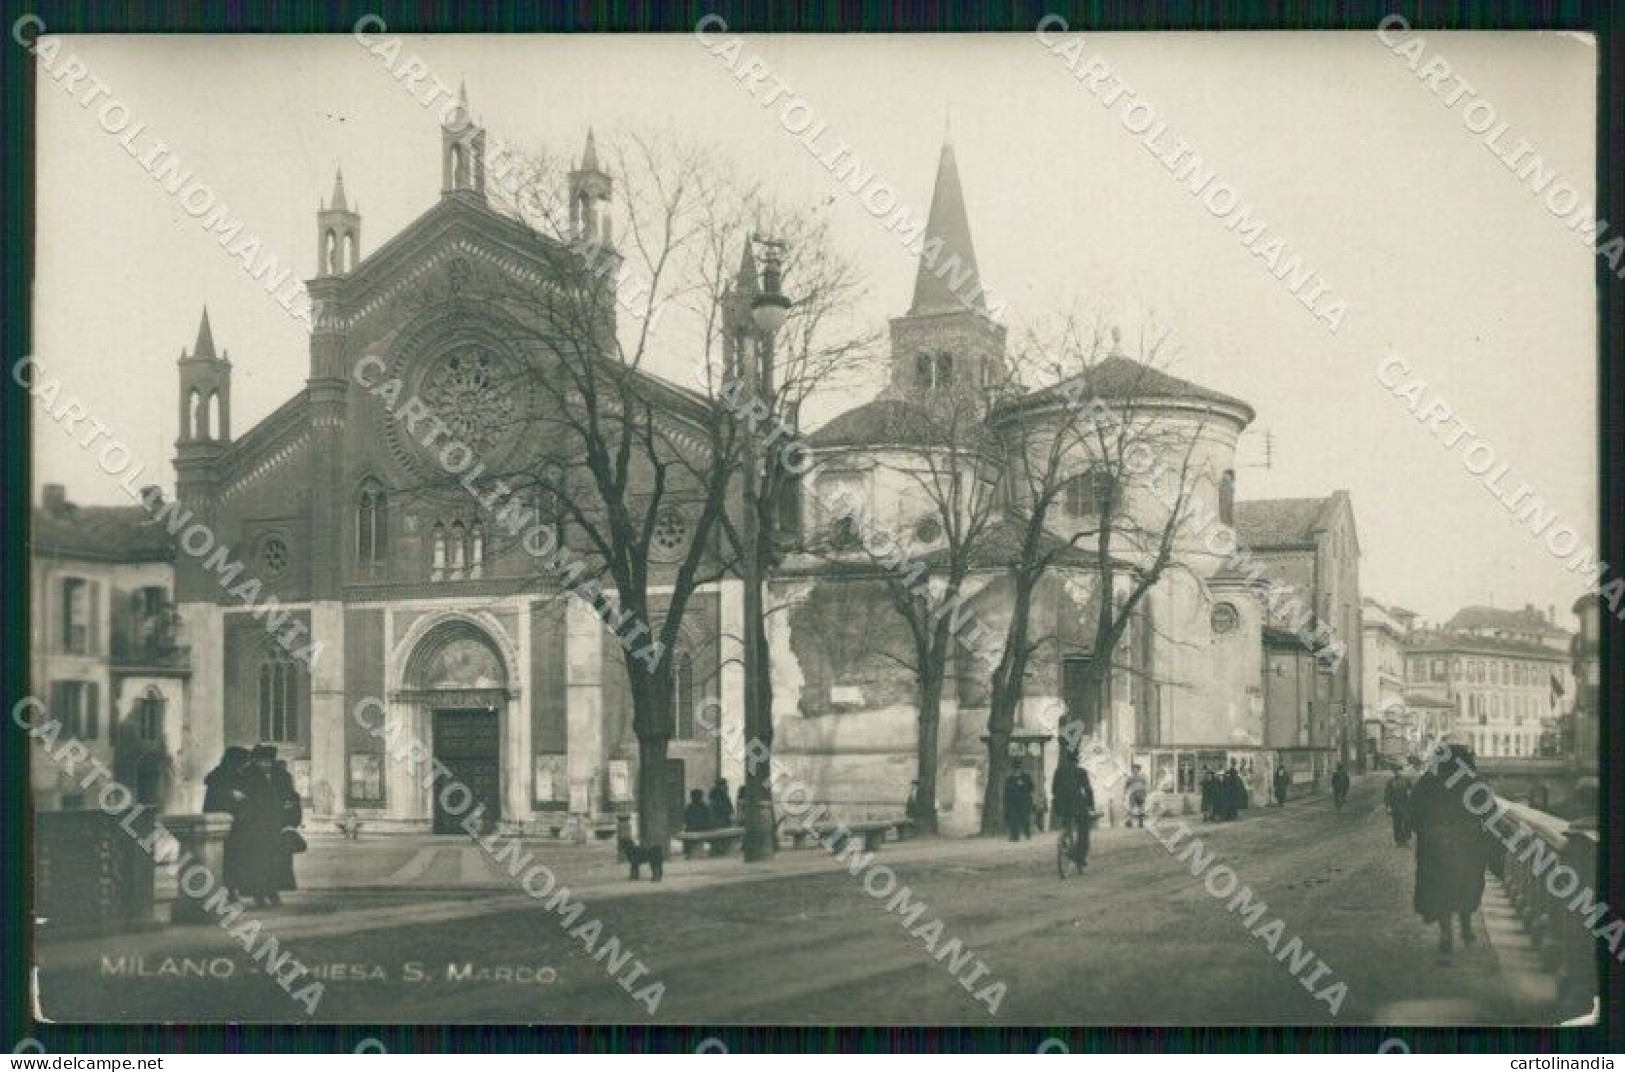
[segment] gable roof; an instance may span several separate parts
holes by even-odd
[[[35,555],[115,562],[160,562],[173,560],[174,546],[166,527],[142,506],[81,506],[71,503],[64,503],[54,508],[43,506],[33,512],[33,538]]]
[[[1479,629],[1505,630],[1509,632],[1532,633],[1541,635],[1566,636],[1570,632],[1550,622],[1537,610],[1531,606],[1518,610],[1506,609],[1480,605],[1472,605],[1461,609],[1442,627],[1449,631],[1465,631]]]
[[[946,435],[943,423],[934,417],[927,407],[900,398],[883,396],[832,418],[808,436],[807,443],[814,448],[850,446],[955,447],[967,449],[977,449],[990,443],[992,438],[982,421],[969,421],[952,437]]]
[[[1259,549],[1312,546],[1315,534],[1329,524],[1336,499],[1334,495],[1317,498],[1293,498],[1241,501],[1235,503],[1235,526],[1239,542],[1246,547]]]

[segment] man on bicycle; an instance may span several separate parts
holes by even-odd
[[[1094,795],[1087,772],[1079,767],[1075,756],[1063,750],[1052,783],[1055,817],[1063,833],[1070,831],[1073,838],[1073,859],[1079,868],[1085,867],[1089,850],[1089,832],[1095,805]]]

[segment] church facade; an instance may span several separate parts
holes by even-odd
[[[436,458],[373,383],[403,383],[482,456],[513,452],[511,370],[526,361],[465,297],[466,280],[484,274],[541,287],[549,267],[545,240],[486,202],[483,131],[442,131],[442,198],[380,249],[362,256],[360,219],[339,179],[318,217],[319,276],[307,283],[316,308],[305,388],[244,434],[231,435],[231,364],[206,317],[179,363],[181,432],[176,459],[178,501],[206,522],[300,638],[287,645],[200,560],[176,555],[176,594],[192,657],[191,727],[176,768],[180,809],[201,803],[203,777],[227,745],[276,744],[319,826],[351,813],[377,832],[456,829],[420,762],[387,745],[379,726],[414,740],[472,790],[500,827],[545,836],[604,830],[635,809],[638,755],[621,652],[601,615],[499,533],[503,511],[465,492],[428,487]],[[1054,738],[1063,713],[1080,710],[1106,767],[1142,763],[1156,790],[1190,800],[1199,766],[1237,761],[1260,778],[1274,765],[1264,726],[1262,603],[1214,549],[1213,530],[1234,536],[1235,444],[1255,415],[1247,403],[1112,354],[1091,373],[1087,394],[1105,401],[1130,390],[1180,437],[1196,471],[1196,508],[1211,524],[1179,537],[1178,561],[1142,604],[1103,699],[1080,694],[1097,596],[1083,564],[1059,567],[1039,591],[1034,633],[1048,638],[1033,663],[1010,754],[1046,787],[1060,752]],[[912,674],[897,661],[904,627],[873,580],[828,556],[788,552],[768,585],[776,754],[805,793],[844,816],[899,815],[916,772],[917,700]],[[982,392],[1004,372],[1006,336],[981,304],[968,217],[953,150],[945,146],[938,170],[920,271],[910,309],[891,323],[890,382],[878,398],[832,419],[805,440],[815,463],[802,479],[800,519],[809,535],[840,522],[827,506],[837,496],[862,502],[867,517],[927,548],[936,540],[906,473],[930,452],[909,412],[936,392]],[[737,580],[702,585],[673,658],[676,724],[667,780],[674,815],[686,790],[742,780],[742,759],[724,744],[743,726],[743,598]],[[984,646],[955,653],[944,690],[938,749],[938,805],[947,834],[975,831],[986,772],[989,673],[1012,608],[995,541],[965,588]],[[590,137],[580,165],[569,177],[571,211],[586,232],[608,238],[614,180],[598,168]],[[993,440],[1061,418],[1057,393],[1032,392],[991,407],[983,434]],[[1089,523],[1087,494],[1058,512],[1056,535]],[[661,524],[673,551],[686,539],[682,516]],[[1131,507],[1155,523],[1155,497],[1138,496]],[[355,374],[364,355],[380,355],[364,377]]]
[[[339,177],[318,218],[319,274],[307,283],[316,308],[306,386],[252,429],[231,435],[231,361],[216,345],[206,312],[194,345],[179,361],[181,430],[176,457],[178,506],[209,525],[230,558],[176,557],[176,599],[190,642],[195,685],[193,726],[177,769],[181,810],[201,804],[203,777],[228,745],[274,744],[288,764],[314,824],[324,825],[350,813],[374,831],[450,831],[458,820],[426,773],[438,764],[469,788],[498,827],[546,836],[613,826],[614,816],[632,812],[637,756],[622,656],[598,606],[570,595],[506,524],[513,510],[541,511],[540,503],[494,502],[439,481],[440,450],[417,434],[416,419],[378,384],[404,385],[459,440],[488,458],[525,449],[516,416],[524,355],[478,311],[467,289],[482,274],[528,285],[545,277],[552,249],[534,231],[491,208],[486,198],[483,131],[468,125],[442,131],[443,191],[438,202],[379,250],[361,254],[361,222]],[[739,637],[740,586],[727,580],[702,587],[686,611],[684,637],[673,659],[678,723],[667,762],[674,791],[712,785],[725,758],[694,716],[708,702],[725,730],[738,723],[739,670],[721,636]],[[580,228],[605,236],[612,180],[599,170],[591,138],[569,182]],[[683,519],[674,515],[656,543],[675,550],[684,542]],[[244,583],[253,585],[258,611],[239,596]],[[410,756],[402,741],[416,741],[429,758]],[[280,627],[268,630],[267,601]]]

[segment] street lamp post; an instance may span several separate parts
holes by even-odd
[[[773,736],[768,713],[767,663],[762,643],[764,615],[761,492],[763,474],[754,427],[745,429],[742,446],[746,508],[744,521],[744,623],[745,731],[746,741],[745,776],[744,857],[747,863],[771,858],[775,850],[774,808],[771,795],[769,755]],[[745,367],[747,398],[771,403],[774,388],[773,337],[786,319],[791,303],[781,290],[783,243],[752,235],[750,240],[759,242],[764,249],[762,285],[752,304],[752,318],[758,334]]]

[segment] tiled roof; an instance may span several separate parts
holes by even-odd
[[[1412,638],[1406,648],[1414,653],[1454,652],[1500,654],[1539,658],[1552,661],[1567,661],[1567,654],[1563,651],[1537,642],[1477,636],[1465,633],[1441,631],[1421,634]]]
[[[1238,539],[1243,546],[1258,549],[1303,545],[1313,542],[1314,533],[1320,528],[1333,500],[1329,497],[1240,501],[1235,504],[1235,520]]]
[[[1444,625],[1445,630],[1497,629],[1512,632],[1537,633],[1547,635],[1566,635],[1568,631],[1554,625],[1533,607],[1515,610],[1475,605],[1463,608]]]
[[[957,446],[963,448],[978,448],[992,441],[983,423],[968,417],[956,428],[948,418],[939,416],[919,404],[896,398],[882,397],[839,415],[827,422],[807,438],[813,448],[844,446]]]
[[[33,524],[34,550],[36,554],[121,562],[167,561],[173,558],[173,542],[164,524],[155,520],[147,510],[138,506],[83,506],[67,503],[53,510],[42,507],[34,511]]]
[[[1206,402],[1238,408],[1245,413],[1248,421],[1255,415],[1252,407],[1242,400],[1174,376],[1121,355],[1113,355],[1102,360],[1085,371],[1053,385],[1020,397],[1006,404],[1006,410],[1018,410],[1062,396],[1087,402],[1091,398],[1098,398],[1105,402],[1124,400],[1149,402],[1159,398],[1193,402]]]

